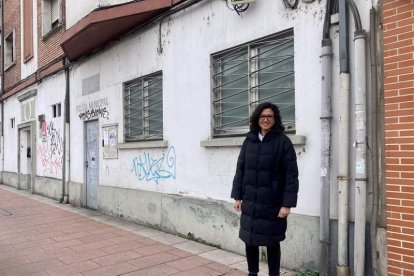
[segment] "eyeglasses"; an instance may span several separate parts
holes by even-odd
[[[274,120],[274,116],[272,115],[260,115],[259,119],[262,120],[268,119],[266,120],[270,121]]]

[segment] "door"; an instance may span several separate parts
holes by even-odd
[[[85,160],[86,172],[86,206],[93,209],[97,209],[97,189],[99,182],[99,140],[98,121],[91,121],[86,123],[86,156]]]
[[[31,131],[29,127],[19,129],[19,158],[18,156],[19,162],[19,179],[18,188],[26,190],[31,189],[32,175],[32,163],[31,165],[32,160],[31,156],[32,152],[31,137]]]

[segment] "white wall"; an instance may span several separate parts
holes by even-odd
[[[23,59],[24,55],[24,46],[23,48],[24,42],[24,34],[23,27],[22,28],[21,35],[22,46],[21,49],[21,79],[24,79],[34,73],[38,68],[38,55],[37,34],[38,36],[37,27],[37,1],[32,1],[33,5],[33,21],[32,25],[33,31],[33,58],[29,60],[29,61],[25,63]],[[21,12],[20,14],[23,15],[23,1],[21,0],[20,2]],[[22,25],[23,26],[23,16],[21,16],[21,27]]]
[[[62,72],[54,76],[47,78],[46,81],[39,83],[36,101],[36,121],[38,115],[43,114],[45,115],[46,128],[42,131],[37,121],[37,168],[36,175],[60,179],[62,179],[63,155],[63,116],[64,112],[65,80],[65,74]],[[52,105],[56,104],[60,102],[62,108],[60,117],[53,118],[53,112]]]
[[[187,195],[203,198],[212,198],[230,201],[230,192],[239,148],[208,148],[200,147],[200,141],[208,139],[211,135],[210,92],[210,54],[290,28],[294,28],[295,42],[296,126],[298,135],[307,136],[306,146],[297,147],[301,183],[298,206],[294,212],[309,215],[319,215],[319,182],[320,137],[319,133],[320,125],[320,42],[322,34],[323,3],[301,4],[296,11],[285,9],[281,1],[256,1],[242,17],[229,10],[223,1],[206,1],[174,16],[168,20],[164,20],[162,27],[162,54],[158,54],[158,26],[154,26],[141,34],[129,38],[73,68],[71,75],[71,148],[80,148],[71,152],[71,181],[84,182],[83,154],[83,123],[74,112],[77,106],[99,99],[107,98],[108,104],[109,119],[100,118],[100,124],[119,123],[119,142],[123,141],[122,124],[122,83],[159,70],[163,70],[164,104],[164,138],[175,151],[176,165],[175,178],[171,176],[166,179],[158,181],[143,179],[135,176],[133,162],[134,158],[143,159],[147,155],[156,160],[167,159],[168,149],[140,149],[119,151],[119,159],[111,160],[100,160],[100,185],[103,185]],[[82,79],[100,73],[101,91],[82,97]],[[171,169],[164,163],[165,169]]]
[[[17,173],[17,136],[18,130],[17,125],[20,124],[21,119],[20,104],[15,96],[4,101],[4,134],[5,132],[4,141],[4,171]],[[15,125],[13,129],[11,126],[11,120],[13,117],[15,120]]]
[[[119,4],[127,2],[130,2],[130,0],[86,0],[88,1],[82,0],[66,0],[66,26],[68,30],[72,26],[78,21],[90,13],[90,12],[99,7]]]

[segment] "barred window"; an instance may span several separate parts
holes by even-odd
[[[293,32],[290,30],[261,39],[212,55],[213,81],[213,119],[214,123],[213,130],[214,136],[243,134],[249,130],[249,117],[258,104],[264,102],[271,102],[277,105],[281,112],[281,116],[287,132],[295,132],[295,97],[294,74],[294,45]]]
[[[163,110],[162,73],[161,72],[150,75],[125,83],[124,88],[124,121],[125,141],[135,141],[157,139],[163,139]]]

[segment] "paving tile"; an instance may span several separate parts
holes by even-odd
[[[112,276],[124,274],[130,272],[137,270],[137,267],[129,263],[125,262],[124,263],[120,263],[95,269],[87,271],[81,273],[81,275],[86,276]]]
[[[102,248],[102,250],[110,254],[112,254],[127,251],[135,249],[138,249],[146,246],[145,244],[138,242],[134,241],[136,242],[130,242],[119,244],[117,244],[109,246]]]
[[[206,252],[199,255],[200,256],[213,261],[228,265],[234,264],[245,260],[245,257],[229,252],[222,250],[218,249],[212,251]]]
[[[156,230],[148,228],[143,228],[145,229],[140,229],[132,232],[145,237],[153,237],[155,236],[164,234],[165,233],[157,230]]]
[[[59,268],[52,269],[45,271],[51,275],[61,276],[68,275],[72,275],[78,273],[95,269],[101,267],[100,265],[92,261],[89,260],[67,265],[60,266]]]
[[[10,268],[6,270],[2,271],[2,275],[28,275],[26,274],[32,275],[35,273],[45,271],[49,269],[51,268],[49,267],[57,267],[63,265],[63,263],[56,259],[49,259],[43,261],[32,263],[22,265]]]
[[[223,273],[210,268],[205,266],[201,266],[193,269],[178,273],[174,274],[174,276],[196,276],[194,275],[203,276],[216,276],[223,275]]]
[[[54,240],[57,241],[64,241],[73,239],[77,239],[86,237],[92,235],[88,232],[76,232],[78,233],[68,234],[63,234],[59,236],[50,237]]]
[[[205,266],[220,272],[223,273],[228,273],[236,269],[223,264],[215,262],[212,263],[206,264]]]
[[[44,260],[58,258],[68,255],[76,253],[76,252],[69,248],[64,248],[62,249],[58,249],[46,251],[44,251],[40,253],[35,253],[27,255],[27,256],[31,261],[32,262],[36,262]]]
[[[0,275],[2,274],[1,271],[17,266],[29,263],[31,263],[31,260],[26,256],[17,256],[19,257],[14,257],[6,259],[0,261]]]
[[[113,245],[113,243],[109,241],[105,240],[101,241],[100,241],[83,244],[71,247],[71,248],[77,252],[81,252],[90,250],[95,249],[99,249],[108,246]]]
[[[159,253],[143,257],[128,261],[130,263],[137,267],[139,269],[141,269],[161,264],[175,260],[179,259],[179,257],[165,252],[160,252],[162,253]]]
[[[216,248],[199,243],[192,241],[187,241],[185,242],[172,245],[173,247],[195,254],[199,254],[218,249]]]
[[[176,273],[181,272],[180,271],[170,266],[162,264],[155,266],[136,271],[132,272],[122,275],[123,276],[163,276],[172,275]],[[195,276],[199,274],[194,274],[191,276]]]
[[[188,270],[211,263],[211,261],[204,258],[202,258],[198,256],[191,256],[189,257],[183,258],[175,261],[169,262],[167,264],[179,270],[184,271]]]
[[[194,255],[194,254],[178,249],[173,249],[166,251],[166,252],[177,256],[182,258]]]
[[[84,243],[88,243],[100,241],[109,239],[114,238],[119,236],[111,232],[107,232],[105,233],[94,234],[83,237],[78,238],[78,240]]]
[[[125,251],[120,253],[108,255],[106,256],[93,259],[93,261],[101,265],[101,266],[105,266],[117,263],[119,263],[138,258],[142,257],[142,255],[134,251]]]
[[[92,259],[101,257],[109,255],[107,253],[99,249],[92,249],[94,250],[90,250],[82,252],[81,253],[73,251],[73,253],[62,256],[58,258],[58,259],[66,264],[70,264]]]
[[[146,255],[150,255],[158,253],[163,252],[174,249],[173,247],[167,245],[156,243],[158,244],[150,245],[136,249],[133,251],[140,253],[138,254]]]
[[[77,245],[81,245],[83,243],[80,241],[75,239],[73,240],[69,240],[65,241],[57,242],[53,244],[51,244],[40,246],[43,250],[47,251],[48,250],[52,250],[65,248],[72,247]]]
[[[156,241],[158,241],[164,244],[170,245],[175,244],[182,243],[188,241],[188,240],[177,236],[165,233],[165,234],[158,235],[151,238],[152,239]]]

